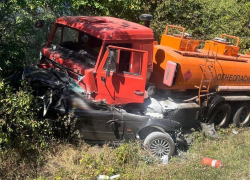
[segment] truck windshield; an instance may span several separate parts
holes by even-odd
[[[65,53],[66,58],[68,55],[69,50],[71,54],[71,59],[74,60],[79,61],[91,67],[94,67],[96,63],[102,43],[102,40],[81,31],[76,30],[65,26],[58,26],[54,35],[51,45],[52,45],[56,46],[55,50],[62,54],[62,57]]]

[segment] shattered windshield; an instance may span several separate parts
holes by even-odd
[[[71,89],[73,91],[80,93],[84,93],[84,92],[83,88],[72,79],[73,80],[69,81],[69,89]]]
[[[89,66],[90,67],[94,67],[96,63],[99,53],[100,49],[102,45],[102,40],[95,37],[89,34],[64,26],[58,26],[52,40],[51,47],[62,55],[62,57],[66,58],[66,59],[70,57],[71,59],[85,64]]]

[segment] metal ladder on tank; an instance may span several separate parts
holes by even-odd
[[[211,82],[213,77],[213,73],[215,69],[214,67],[215,63],[217,60],[218,46],[217,44],[214,44],[214,47],[216,46],[217,45],[217,49],[216,54],[214,59],[208,59],[210,51],[210,46],[209,48],[207,56],[205,59],[205,64],[200,66],[202,69],[202,74],[200,86],[199,85],[198,98],[199,105],[200,107],[202,106],[201,97],[203,94],[201,93],[206,93],[206,104],[208,104],[209,97],[209,93]],[[214,54],[214,48],[213,48],[212,54]],[[209,46],[211,45],[208,42]],[[206,41],[205,43],[207,43]]]

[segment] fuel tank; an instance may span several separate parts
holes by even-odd
[[[223,34],[220,38],[216,38],[212,41],[205,41],[193,40],[191,36],[185,33],[185,29],[183,27],[168,25],[159,45],[155,45],[154,48],[153,73],[152,73],[149,81],[154,83],[157,89],[169,89],[178,90],[197,89],[201,83],[202,77],[208,81],[210,85],[210,90],[215,89],[219,86],[250,86],[250,55],[245,55],[239,54],[239,38],[237,37]],[[170,35],[168,31],[171,28],[181,29],[181,33],[176,35],[177,34]],[[226,41],[225,38],[230,38],[236,41],[235,46]]]

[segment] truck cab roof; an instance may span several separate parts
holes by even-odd
[[[149,28],[139,24],[131,22],[125,20],[112,17],[108,17],[102,16],[104,17],[90,16],[64,16],[66,17],[61,17],[57,19],[56,24],[61,25],[67,26],[72,28],[77,29],[92,35],[103,40],[118,40],[139,39],[153,39],[153,31]]]

